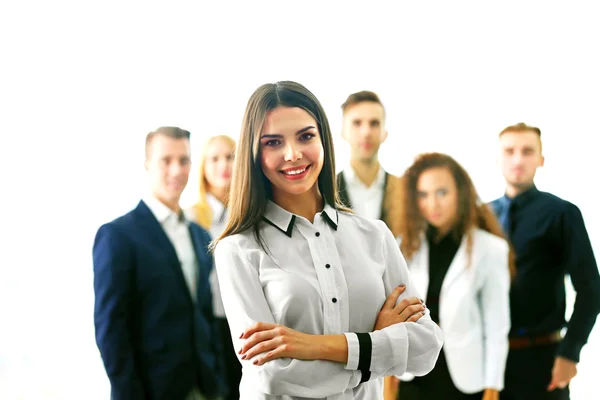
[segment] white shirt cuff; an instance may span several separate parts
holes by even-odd
[[[348,345],[348,361],[344,369],[351,370],[358,370],[360,348],[358,338],[356,334],[351,332],[343,333],[346,337]]]

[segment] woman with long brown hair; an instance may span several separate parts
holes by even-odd
[[[443,343],[441,331],[430,319],[420,301],[394,237],[383,222],[354,215],[340,204],[336,187],[333,142],[328,120],[320,103],[310,91],[298,83],[288,81],[261,85],[249,99],[244,117],[234,167],[230,204],[230,219],[227,227],[215,246],[215,259],[225,309],[232,331],[232,339],[243,367],[239,399],[284,400],[315,398],[369,400],[382,398],[383,376],[408,372],[425,375],[433,366]]]
[[[403,193],[398,198],[401,203],[395,208],[401,212],[395,219],[401,250],[407,262],[418,291],[426,294],[426,303],[431,312],[432,319],[439,324],[445,334],[445,344],[434,369],[428,375],[416,378],[407,374],[401,377],[399,396],[401,400],[454,399],[498,399],[503,386],[505,365],[508,352],[509,310],[509,292],[512,263],[510,249],[495,215],[481,202],[471,179],[463,167],[450,156],[439,153],[429,153],[418,156],[402,177]]]

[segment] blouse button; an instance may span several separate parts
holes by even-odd
[[[325,266],[328,270],[330,268],[330,264],[326,264]]]
[[[316,232],[315,235],[317,237],[321,236],[320,235],[320,232]]]
[[[334,297],[332,300],[333,303],[336,303],[337,301],[336,297],[335,299]]]

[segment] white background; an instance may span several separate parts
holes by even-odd
[[[392,2],[309,1],[293,2],[221,2],[215,7],[193,2],[1,1],[0,6],[0,165],[2,190],[0,203],[0,399],[108,399],[109,387],[94,340],[91,247],[97,226],[133,208],[144,190],[143,143],[146,133],[161,125],[177,125],[192,131],[195,154],[206,136],[225,132],[237,138],[243,110],[252,91],[262,83],[291,78],[304,84],[324,103],[335,135],[338,170],[347,162],[348,148],[339,138],[342,102],[349,93],[367,88],[379,93],[387,109],[390,136],[381,151],[382,165],[393,173],[401,173],[418,152],[437,150],[453,155],[469,170],[484,201],[502,195],[503,183],[495,162],[497,134],[504,126],[522,121],[541,127],[547,164],[539,173],[538,187],[576,203],[582,210],[596,254],[600,254],[600,214],[594,196],[598,172],[595,143],[600,132],[599,15],[593,2],[503,2],[495,5],[460,1],[391,6]],[[600,350],[600,332],[597,326],[582,354],[579,376],[572,382],[572,399],[585,400],[591,396]],[[195,201],[197,174],[193,173],[182,203],[186,205]]]

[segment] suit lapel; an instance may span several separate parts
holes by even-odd
[[[429,248],[427,240],[422,240],[420,248],[415,254],[412,261],[409,264],[411,276],[419,294],[425,299],[427,295],[429,283]]]
[[[198,291],[196,298],[200,301],[202,294],[199,289],[201,289],[201,284],[209,279],[210,270],[213,265],[205,260],[210,256],[207,252],[206,244],[200,235],[200,232],[194,228],[193,224],[190,224],[189,229],[190,235],[196,256],[197,264],[196,286]]]
[[[457,279],[461,274],[466,272],[467,261],[466,240],[466,235],[463,235],[460,245],[449,267],[443,282],[441,292],[441,297],[452,285],[453,281]]]
[[[138,213],[139,221],[143,228],[144,232],[148,235],[148,242],[153,248],[162,250],[164,255],[169,259],[166,267],[172,269],[184,291],[188,296],[191,303],[192,299],[188,287],[183,274],[182,267],[174,247],[163,228],[152,212],[142,200],[136,209]]]

